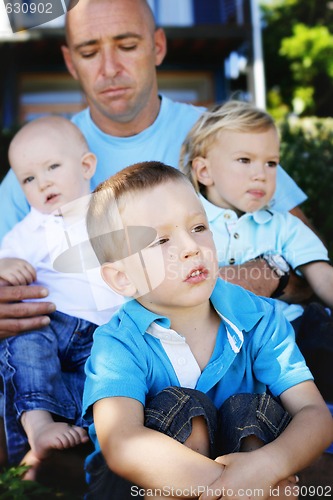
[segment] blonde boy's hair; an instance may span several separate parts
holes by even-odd
[[[205,187],[198,182],[192,168],[192,163],[195,158],[200,157],[206,157],[210,147],[212,146],[218,135],[221,131],[230,131],[242,133],[260,132],[276,126],[272,117],[267,113],[249,103],[235,100],[231,100],[222,105],[216,105],[206,110],[199,118],[187,135],[182,145],[180,154],[179,167],[182,172],[190,179],[197,192],[205,193]]]
[[[188,185],[191,185],[185,175],[175,168],[156,161],[149,161],[135,164],[121,170],[99,185],[92,194],[87,214],[87,228],[90,241],[98,260],[102,264],[119,260],[131,254],[134,250],[129,248],[129,244],[124,236],[123,225],[121,218],[122,212],[132,194],[141,192],[143,197],[149,197],[149,189],[168,182],[184,182]],[[144,240],[145,235],[141,231],[141,235]],[[149,238],[149,229],[146,234]]]

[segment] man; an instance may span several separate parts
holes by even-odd
[[[109,176],[127,165],[146,160],[157,160],[177,167],[181,143],[203,109],[180,103],[176,103],[158,94],[156,69],[162,62],[166,53],[166,39],[162,28],[156,28],[151,10],[145,0],[81,0],[67,13],[66,26],[67,46],[62,47],[63,55],[68,69],[72,76],[80,82],[88,103],[88,108],[72,118],[86,137],[90,150],[96,153],[98,159],[97,172],[93,179],[92,188]],[[27,298],[32,299],[40,297],[41,290],[36,287],[5,287],[0,287],[0,336],[5,337],[40,326],[46,321],[45,317],[50,311],[52,304],[32,302],[21,304],[20,300]],[[0,187],[0,210],[3,215],[0,224],[0,239],[18,221],[26,214],[29,208],[13,173],[9,172]],[[264,260],[244,264],[243,273],[228,274],[229,268],[224,268],[221,275],[262,295],[270,296],[281,281],[273,272],[262,274],[267,265]],[[279,188],[275,198],[284,210],[292,210],[296,214],[303,216],[298,206],[306,197],[284,171],[280,168],[278,182]],[[253,264],[258,271],[253,280],[251,271]]]

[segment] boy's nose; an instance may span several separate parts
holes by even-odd
[[[261,164],[258,164],[254,166],[254,168],[252,174],[253,179],[258,180],[265,180],[266,178],[266,173],[265,166]]]
[[[195,256],[199,254],[199,248],[197,244],[193,238],[192,239],[190,235],[186,235],[182,237],[181,246],[180,256],[182,260]]]

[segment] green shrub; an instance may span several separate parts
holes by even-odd
[[[308,200],[302,204],[302,209],[320,233],[329,251],[330,257],[333,261],[333,213],[332,209],[333,191],[333,119],[329,118],[322,119],[314,117],[300,118],[292,117],[280,124],[281,136],[281,164],[308,196]]]
[[[34,481],[28,481],[22,480],[22,475],[27,471],[28,467],[24,466],[17,466],[2,470],[0,473],[0,500],[32,500],[36,499],[61,500],[74,500],[78,497],[71,493],[63,492],[57,492],[53,491],[48,487]]]

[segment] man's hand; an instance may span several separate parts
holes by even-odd
[[[268,265],[264,259],[259,258],[247,262],[241,265],[235,265],[220,267],[219,274],[221,278],[231,283],[239,285],[248,290],[258,295],[269,297],[273,295],[279,284],[279,279],[274,272]],[[313,293],[311,289],[305,280],[299,277],[293,272],[291,272],[289,281],[283,293],[279,299],[289,303],[303,303],[310,299]]]
[[[233,265],[221,267],[219,271],[220,277],[226,281],[240,286],[258,295],[269,297],[274,293],[279,283],[279,279],[263,259],[255,259],[240,265]]]
[[[50,323],[50,319],[47,315],[55,311],[55,305],[49,302],[20,302],[23,300],[45,298],[48,294],[48,290],[41,286],[12,286],[3,280],[0,280],[0,339],[45,326]]]

